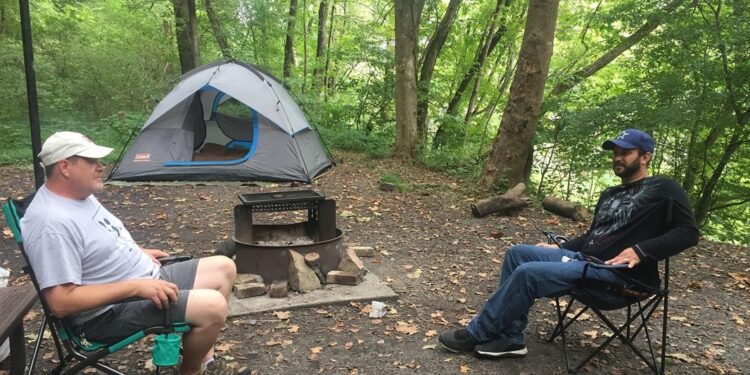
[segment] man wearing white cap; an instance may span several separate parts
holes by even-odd
[[[183,361],[180,374],[198,374],[213,358],[213,346],[227,316],[227,302],[236,274],[234,262],[223,256],[195,259],[162,267],[157,258],[168,255],[160,250],[139,248],[121,222],[100,204],[93,194],[103,189],[103,167],[99,160],[111,153],[112,149],[97,145],[79,132],[57,132],[46,140],[39,155],[47,176],[45,184],[38,190],[20,224],[31,265],[54,316],[68,319],[81,335],[92,341],[112,343],[146,327],[165,323],[163,309],[169,308],[171,322],[187,322],[193,327],[184,337]],[[117,301],[137,296],[144,300],[113,305]]]

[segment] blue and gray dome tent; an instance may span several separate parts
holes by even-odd
[[[256,66],[232,60],[203,65],[185,74],[173,90],[160,101],[127,151],[115,167],[110,179],[122,181],[292,181],[309,182],[333,165],[318,135],[305,118],[304,114],[278,79]]]

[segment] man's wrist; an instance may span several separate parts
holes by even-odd
[[[647,257],[645,253],[640,247],[638,244],[635,244],[632,248],[641,261],[645,259]]]

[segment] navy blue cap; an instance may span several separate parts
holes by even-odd
[[[615,147],[619,147],[625,149],[640,149],[647,152],[652,153],[654,152],[654,143],[652,137],[648,134],[640,130],[631,128],[623,131],[619,136],[614,139],[608,140],[602,144],[602,148],[609,151]]]

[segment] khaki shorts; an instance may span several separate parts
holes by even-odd
[[[105,344],[113,344],[143,329],[164,324],[165,320],[165,311],[160,309],[150,300],[141,300],[114,305],[106,312],[84,323],[75,329],[79,335],[90,341]],[[169,311],[170,323],[184,322],[189,292],[194,286],[198,262],[198,258],[182,262],[171,264],[161,268],[160,279],[175,283],[179,289],[177,303],[170,306]]]

